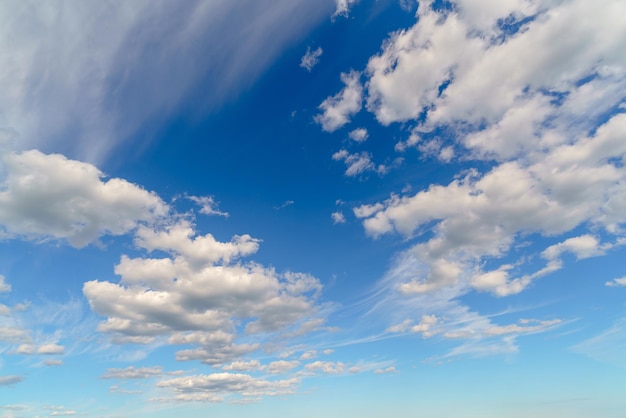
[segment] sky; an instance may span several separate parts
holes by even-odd
[[[621,418],[626,407],[626,132],[626,3],[619,0],[218,0],[49,1],[5,0],[0,8],[0,417],[235,417],[490,418]]]

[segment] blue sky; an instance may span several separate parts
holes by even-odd
[[[466,0],[446,1],[372,0],[105,1],[101,2],[15,0],[0,4],[0,293],[0,417],[66,416],[123,417],[215,416],[222,417],[380,417],[621,417],[626,407],[622,392],[626,379],[626,267],[623,262],[626,232],[626,4],[616,0]]]

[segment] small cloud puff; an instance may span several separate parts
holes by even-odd
[[[312,51],[309,45],[305,54],[301,60],[300,67],[305,69],[310,72],[319,62],[321,60],[319,59],[323,52],[322,48],[320,47]]]

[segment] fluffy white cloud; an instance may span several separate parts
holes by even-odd
[[[336,9],[333,15],[333,18],[337,16],[339,16],[348,17],[350,10],[359,0],[336,0]]]
[[[125,234],[137,227],[140,223],[151,222],[167,214],[169,208],[157,195],[123,179],[115,178],[105,179],[104,174],[93,165],[69,159],[59,154],[47,155],[35,150],[21,152],[7,152],[0,155],[4,168],[0,182],[0,226],[6,235],[40,240],[52,238],[66,240],[75,247],[82,247],[106,234],[115,235]]]
[[[434,222],[434,237],[413,247],[411,254],[427,266],[427,275],[408,284],[404,291],[430,291],[455,283],[463,272],[472,267],[466,263],[487,256],[502,256],[508,252],[520,232],[536,232],[546,235],[556,235],[565,233],[584,223],[591,223],[605,228],[606,232],[619,231],[619,225],[625,222],[626,185],[626,171],[622,165],[612,163],[624,158],[626,147],[623,139],[626,135],[626,115],[617,114],[590,136],[582,135],[572,143],[559,144],[545,153],[529,155],[527,160],[510,161],[497,165],[484,175],[474,172],[453,181],[447,186],[434,185],[412,196],[393,196],[382,204],[361,206],[355,210],[355,215],[364,219],[363,224],[367,232],[374,236],[395,231],[409,237],[425,225]],[[568,239],[546,250],[544,257],[555,261],[564,250],[573,252],[580,258],[599,255],[611,246],[599,243],[591,235]],[[504,284],[508,283],[508,274],[505,268],[474,282]],[[532,280],[522,280],[518,288],[495,293],[508,294],[520,292]],[[558,267],[555,262],[545,267],[552,271]],[[476,286],[485,290],[491,286]]]
[[[58,150],[60,145],[70,155],[92,162],[102,161],[120,144],[141,129],[154,129],[187,99],[198,101],[204,109],[211,110],[251,85],[283,50],[309,31],[315,24],[329,16],[332,2],[312,2],[304,0],[243,0],[238,2],[189,0],[184,2],[138,0],[131,3],[107,3],[93,7],[78,0],[54,0],[43,5],[33,0],[10,0],[0,5],[0,49],[7,52],[0,57],[0,90],[4,92],[0,100],[0,127],[12,127],[18,131],[22,149],[33,147]],[[211,95],[197,95],[199,84]],[[243,26],[247,30],[232,30]]]
[[[367,140],[369,136],[368,131],[364,128],[359,128],[355,129],[349,133],[349,138],[356,142],[363,142]]]
[[[319,109],[323,112],[314,118],[317,123],[321,124],[323,131],[332,132],[340,128],[349,122],[351,116],[359,112],[362,108],[363,96],[363,88],[360,81],[361,73],[352,70],[350,73],[341,73],[341,79],[345,86],[343,90],[335,96],[329,97],[320,104]]]
[[[301,59],[300,67],[304,68],[309,72],[319,63],[321,55],[324,53],[321,47],[319,47],[315,50],[311,50],[310,46],[308,46],[305,55]]]
[[[243,263],[240,258],[257,252],[259,241],[246,235],[233,238],[230,242],[218,242],[212,235],[197,236],[194,226],[187,221],[181,220],[158,231],[142,226],[136,233],[136,245],[149,251],[159,250],[169,255],[164,258],[130,258],[124,255],[114,270],[121,278],[120,283],[93,281],[85,283],[83,290],[93,310],[108,319],[99,325],[99,331],[112,335],[114,343],[149,343],[157,337],[168,337],[168,344],[196,346],[176,352],[178,361],[199,361],[214,366],[232,363],[224,370],[238,370],[238,359],[261,348],[258,342],[237,343],[238,338],[261,338],[262,333],[295,332],[304,327],[310,332],[306,324],[319,309],[316,301],[322,288],[318,280],[310,275],[290,272],[279,274],[272,269],[251,262]]]
[[[332,213],[331,216],[332,219],[334,224],[341,224],[346,222],[345,216],[344,215],[341,211],[337,211]]]

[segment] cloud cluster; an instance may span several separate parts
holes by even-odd
[[[394,122],[413,122],[411,137],[395,148],[400,152],[413,145],[447,163],[460,155],[466,161],[477,160],[490,162],[491,169],[461,171],[449,184],[433,185],[412,195],[393,195],[385,201],[354,208],[355,215],[362,220],[366,232],[374,237],[393,232],[412,238],[431,230],[433,236],[409,249],[407,259],[414,258],[420,266],[413,280],[398,286],[403,293],[430,292],[464,281],[474,288],[503,296],[521,292],[536,278],[561,268],[560,254],[571,251],[579,258],[601,255],[617,243],[603,242],[590,234],[569,238],[543,251],[546,267],[521,277],[512,277],[510,263],[482,272],[481,262],[487,257],[504,257],[522,236],[536,233],[547,237],[560,236],[582,226],[599,227],[620,239],[622,223],[626,222],[625,117],[619,105],[626,99],[626,30],[615,18],[625,7],[611,0],[593,6],[583,1],[552,2],[546,1],[475,2],[458,0],[452,8],[438,8],[425,1],[420,4],[417,23],[409,29],[398,31],[384,44],[381,52],[370,59],[365,72],[367,107],[384,126]],[[571,27],[571,21],[586,21],[582,27]]]
[[[334,96],[329,97],[320,104],[319,109],[323,112],[314,118],[316,122],[320,124],[323,130],[329,132],[333,132],[342,127],[350,121],[351,116],[359,112],[362,108],[363,96],[363,87],[360,80],[361,73],[354,71],[341,74],[341,79],[345,86],[343,90]]]

